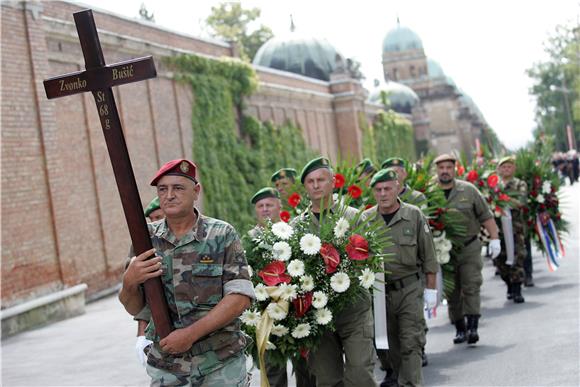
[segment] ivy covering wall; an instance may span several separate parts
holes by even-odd
[[[411,161],[415,161],[417,157],[416,150],[414,132],[411,122],[392,110],[380,111],[374,119],[372,126],[365,125],[361,126],[363,129],[363,150],[364,156],[376,161],[380,163],[387,158],[392,157],[401,157]]]
[[[257,190],[270,184],[270,177],[278,168],[291,167],[299,171],[305,163],[316,155],[305,143],[301,129],[289,122],[277,127],[269,122],[262,123],[252,117],[242,115],[242,107],[243,97],[249,95],[257,89],[257,78],[253,69],[249,64],[230,59],[215,60],[193,55],[182,55],[166,59],[167,63],[174,72],[176,79],[190,84],[194,94],[192,110],[193,145],[193,158],[199,168],[204,195],[204,214],[224,220],[234,225],[240,233],[246,231],[255,221],[254,210],[249,200]],[[238,131],[238,117],[240,122]]]

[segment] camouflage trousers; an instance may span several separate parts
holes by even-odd
[[[246,358],[243,353],[235,355],[220,362],[212,351],[191,358],[190,364],[188,364],[189,372],[172,372],[168,370],[160,369],[147,364],[146,369],[148,374],[151,378],[151,387],[174,386],[211,387],[221,387],[226,386],[245,387],[249,386],[250,380],[246,368]]]
[[[501,253],[494,261],[494,263],[500,271],[500,275],[503,281],[507,283],[522,283],[525,278],[524,263],[527,257],[526,238],[526,229],[521,222],[514,221],[512,224],[514,233],[514,261],[513,265],[509,265],[506,263],[507,259],[506,246],[503,237],[500,237],[501,247]],[[501,225],[499,225],[500,229],[501,231]]]

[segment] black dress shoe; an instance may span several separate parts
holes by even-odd
[[[426,354],[424,350],[423,348],[421,356],[422,358],[422,367],[424,367],[428,365],[428,359]]]
[[[534,285],[533,278],[531,276],[527,276],[525,279],[524,284],[525,287],[534,287]]]
[[[391,375],[387,374],[382,381],[379,386],[382,387],[398,387],[398,381]]]

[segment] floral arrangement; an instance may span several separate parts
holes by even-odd
[[[384,249],[389,243],[382,230],[375,225],[358,224],[359,215],[354,219],[348,219],[345,215],[346,206],[337,205],[334,213],[321,213],[320,228],[316,234],[312,232],[309,217],[299,217],[289,224],[282,221],[267,225],[258,232],[254,231],[246,241],[246,254],[251,265],[253,274],[251,278],[255,287],[257,302],[241,316],[244,331],[255,339],[254,353],[260,360],[260,368],[264,370],[264,352],[268,350],[268,360],[274,364],[285,365],[288,359],[299,355],[306,356],[309,350],[317,347],[323,333],[334,328],[333,319],[342,309],[371,288],[375,281],[375,273],[383,271]]]

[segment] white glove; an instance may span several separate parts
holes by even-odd
[[[437,289],[432,289],[426,288],[424,291],[424,297],[425,305],[427,309],[431,309],[437,306],[437,293],[438,295]]]
[[[153,343],[150,339],[149,341],[145,336],[139,336],[138,335],[137,340],[135,347],[136,353],[138,360],[143,367],[147,366],[146,365],[147,356],[146,356],[144,351],[146,347],[152,344]]]
[[[491,258],[494,259],[501,253],[501,247],[500,240],[498,239],[491,239],[489,243],[489,247]]]

